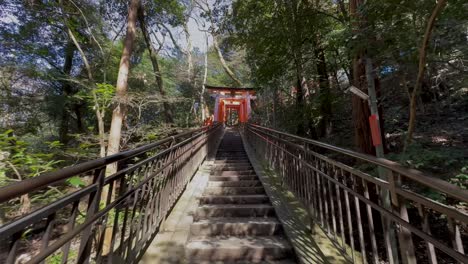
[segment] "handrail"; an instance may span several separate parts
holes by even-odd
[[[283,186],[293,193],[309,211],[312,222],[317,224],[352,263],[394,263],[399,262],[413,264],[421,262],[437,263],[438,260],[447,263],[468,263],[468,257],[465,253],[464,244],[468,236],[463,230],[468,226],[468,213],[458,208],[459,204],[468,203],[468,191],[462,189],[445,181],[428,176],[416,170],[405,168],[397,163],[324,143],[253,124],[246,124],[244,132],[245,137],[258,156],[277,172]],[[385,179],[377,178],[352,165],[367,163],[378,169],[385,175]],[[453,199],[444,204],[433,199],[423,192],[427,187]],[[344,163],[331,157],[345,156]]]
[[[175,135],[134,149],[121,152],[108,156],[84,162],[80,164],[68,167],[47,173],[42,174],[36,177],[31,178],[18,182],[16,182],[0,188],[0,203],[6,202],[10,199],[30,192],[68,178],[90,171],[101,168],[104,166],[117,162],[126,160],[139,155],[164,144],[182,137],[208,129],[210,127],[203,127]]]
[[[411,179],[419,182],[432,188],[442,191],[455,198],[468,202],[468,191],[462,189],[446,181],[430,176],[426,175],[420,171],[405,167],[397,163],[387,159],[379,158],[347,149],[342,148],[318,141],[279,131],[253,124],[248,124],[248,126],[259,128],[281,135],[289,137],[306,142],[315,146],[337,152],[351,157],[360,159],[402,174]]]
[[[71,262],[84,263],[138,263],[152,239],[158,233],[160,225],[166,217],[192,177],[209,153],[213,153],[222,135],[223,125],[217,124],[175,135],[141,147],[104,158],[94,160],[36,177],[40,179],[35,181],[24,181],[1,188],[2,202],[8,202],[12,198],[17,198],[26,193],[39,190],[49,185],[73,176],[93,175],[93,182],[54,201],[0,227],[0,263],[16,263],[18,256],[25,253],[29,255],[28,263],[42,263],[52,256],[59,259],[63,263]],[[105,173],[106,165],[116,162],[124,161],[147,154],[140,160],[106,177]],[[39,244],[41,248],[27,249],[26,244],[33,242]]]

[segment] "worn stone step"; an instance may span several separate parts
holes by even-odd
[[[248,165],[244,165],[240,166],[237,165],[233,166],[215,166],[212,168],[214,172],[225,171],[243,171],[252,170],[253,168],[249,163]]]
[[[250,167],[251,165],[251,163],[247,161],[247,162],[226,163],[216,163],[214,164],[214,168],[218,168],[231,167]]]
[[[236,156],[230,155],[231,156],[223,155],[217,155],[215,159],[218,160],[224,159],[237,160],[244,160],[248,159],[248,156],[244,155],[240,156]]]
[[[252,170],[247,170],[243,171],[213,171],[212,170],[211,175],[220,176],[230,176],[247,175],[255,175],[255,172]]]
[[[198,207],[195,213],[194,217],[195,221],[206,219],[212,217],[264,217],[273,216],[275,213],[273,206],[266,204],[240,204],[236,205],[230,204],[213,204],[209,205],[203,205]]]
[[[287,240],[281,237],[271,236],[265,237],[249,237],[245,239],[234,237],[211,237],[207,239],[206,237],[194,237],[186,244],[186,257],[192,261],[222,261],[225,263],[231,261],[246,261],[259,262],[265,260],[278,260],[285,259],[292,256],[292,249]]]
[[[245,163],[250,164],[250,161],[248,159],[242,160],[237,159],[235,160],[215,160],[214,162],[216,165],[221,164],[241,164]]]
[[[219,153],[219,151],[216,155],[216,157],[247,157],[247,154],[244,152],[223,152]]]
[[[211,218],[194,222],[191,226],[191,235],[198,236],[217,236],[221,235],[228,236],[273,236],[280,233],[281,229],[281,226],[279,222],[276,218]]]
[[[252,164],[247,160],[246,160],[242,162],[241,161],[243,160],[234,160],[234,162],[230,162],[226,163],[226,162],[221,163],[220,161],[216,163],[215,162],[215,166],[240,166],[244,165],[247,166]]]
[[[208,187],[257,187],[262,186],[261,182],[258,180],[246,180],[242,181],[209,181],[208,183]]]
[[[209,177],[209,181],[245,181],[256,180],[259,178],[255,175],[238,175],[234,176],[211,176]]]
[[[248,157],[247,156],[231,157],[225,157],[219,156],[221,157],[216,156],[215,159],[216,160],[224,161],[227,160],[248,160]]]
[[[214,196],[202,196],[200,199],[200,204],[260,204],[266,203],[270,202],[268,196],[264,195],[218,195]]]
[[[274,260],[258,261],[252,262],[254,261],[227,261],[229,262],[223,261],[203,261],[199,260],[189,261],[186,263],[191,264],[297,264],[298,262],[293,260],[292,257],[291,259],[279,260]]]
[[[263,187],[207,187],[204,192],[204,195],[241,195],[260,194],[264,194],[265,192]]]

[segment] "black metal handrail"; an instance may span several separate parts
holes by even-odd
[[[93,182],[84,187],[11,222],[0,227],[0,244],[9,246],[0,249],[0,262],[15,263],[20,255],[24,255],[29,263],[47,262],[51,258],[57,259],[62,263],[76,262],[81,263],[137,263],[158,230],[160,224],[167,215],[187,184],[209,152],[214,151],[222,133],[222,126],[217,125],[194,130],[180,134],[131,150],[119,153],[115,155],[87,162],[7,186],[0,189],[0,205],[27,193],[42,189],[71,177],[93,175]],[[105,175],[106,164],[127,162],[126,167],[107,177]],[[28,244],[40,245],[40,248],[27,247]]]
[[[465,241],[467,241],[468,214],[456,205],[468,204],[468,192],[447,182],[424,174],[416,170],[406,168],[392,161],[377,158],[317,141],[304,138],[257,125],[247,124],[245,134],[249,143],[255,150],[258,156],[278,172],[284,185],[297,196],[300,201],[310,210],[312,221],[322,227],[338,248],[354,263],[380,263],[384,261],[391,263],[453,263],[453,261],[468,263],[468,258],[465,253]],[[448,204],[444,204],[428,197],[427,193],[438,194],[450,200]],[[376,171],[385,178],[377,178]],[[369,228],[369,232],[364,232],[365,228]]]
[[[427,185],[430,187],[446,193],[453,197],[461,200],[468,201],[468,192],[458,187],[443,180],[434,177],[428,176],[420,171],[405,167],[397,163],[387,159],[380,158],[346,149],[318,141],[305,138],[284,132],[277,131],[266,127],[262,127],[254,124],[249,124],[249,126],[263,129],[291,139],[302,141],[315,146],[326,149],[345,155],[383,167],[404,175],[411,179]]]
[[[141,147],[101,158],[84,162],[80,164],[55,171],[49,173],[45,173],[40,176],[13,183],[9,185],[0,188],[0,203],[6,202],[12,198],[25,194],[43,187],[48,186],[56,182],[93,170],[103,167],[116,162],[121,162],[156,148],[162,145],[201,131],[208,129],[207,127],[202,127],[197,129],[175,135]]]

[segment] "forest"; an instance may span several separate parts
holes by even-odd
[[[253,107],[252,122],[283,131],[372,155],[376,155],[368,120],[371,111],[367,102],[350,92],[351,85],[367,94],[370,86],[375,90],[385,157],[409,167],[427,172],[466,189],[468,181],[468,3],[464,0],[367,0],[157,0],[103,1],[69,0],[44,1],[0,0],[0,186],[35,177],[40,174],[133,148],[201,125],[213,112],[214,101],[207,92],[206,86],[251,87],[257,91],[257,99]],[[33,202],[46,203],[68,191],[86,184],[81,178],[69,178],[66,186],[52,187],[40,195],[31,197],[25,195],[14,214],[29,213]],[[0,223],[11,217],[12,210],[1,210]]]

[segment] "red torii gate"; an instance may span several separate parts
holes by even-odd
[[[238,112],[239,120],[240,123],[248,122],[251,112],[251,100],[255,99],[255,92],[253,88],[220,87],[210,86],[206,86],[207,90],[210,92],[211,96],[215,98],[214,118],[214,122],[226,122],[227,118],[227,110],[231,109]]]

